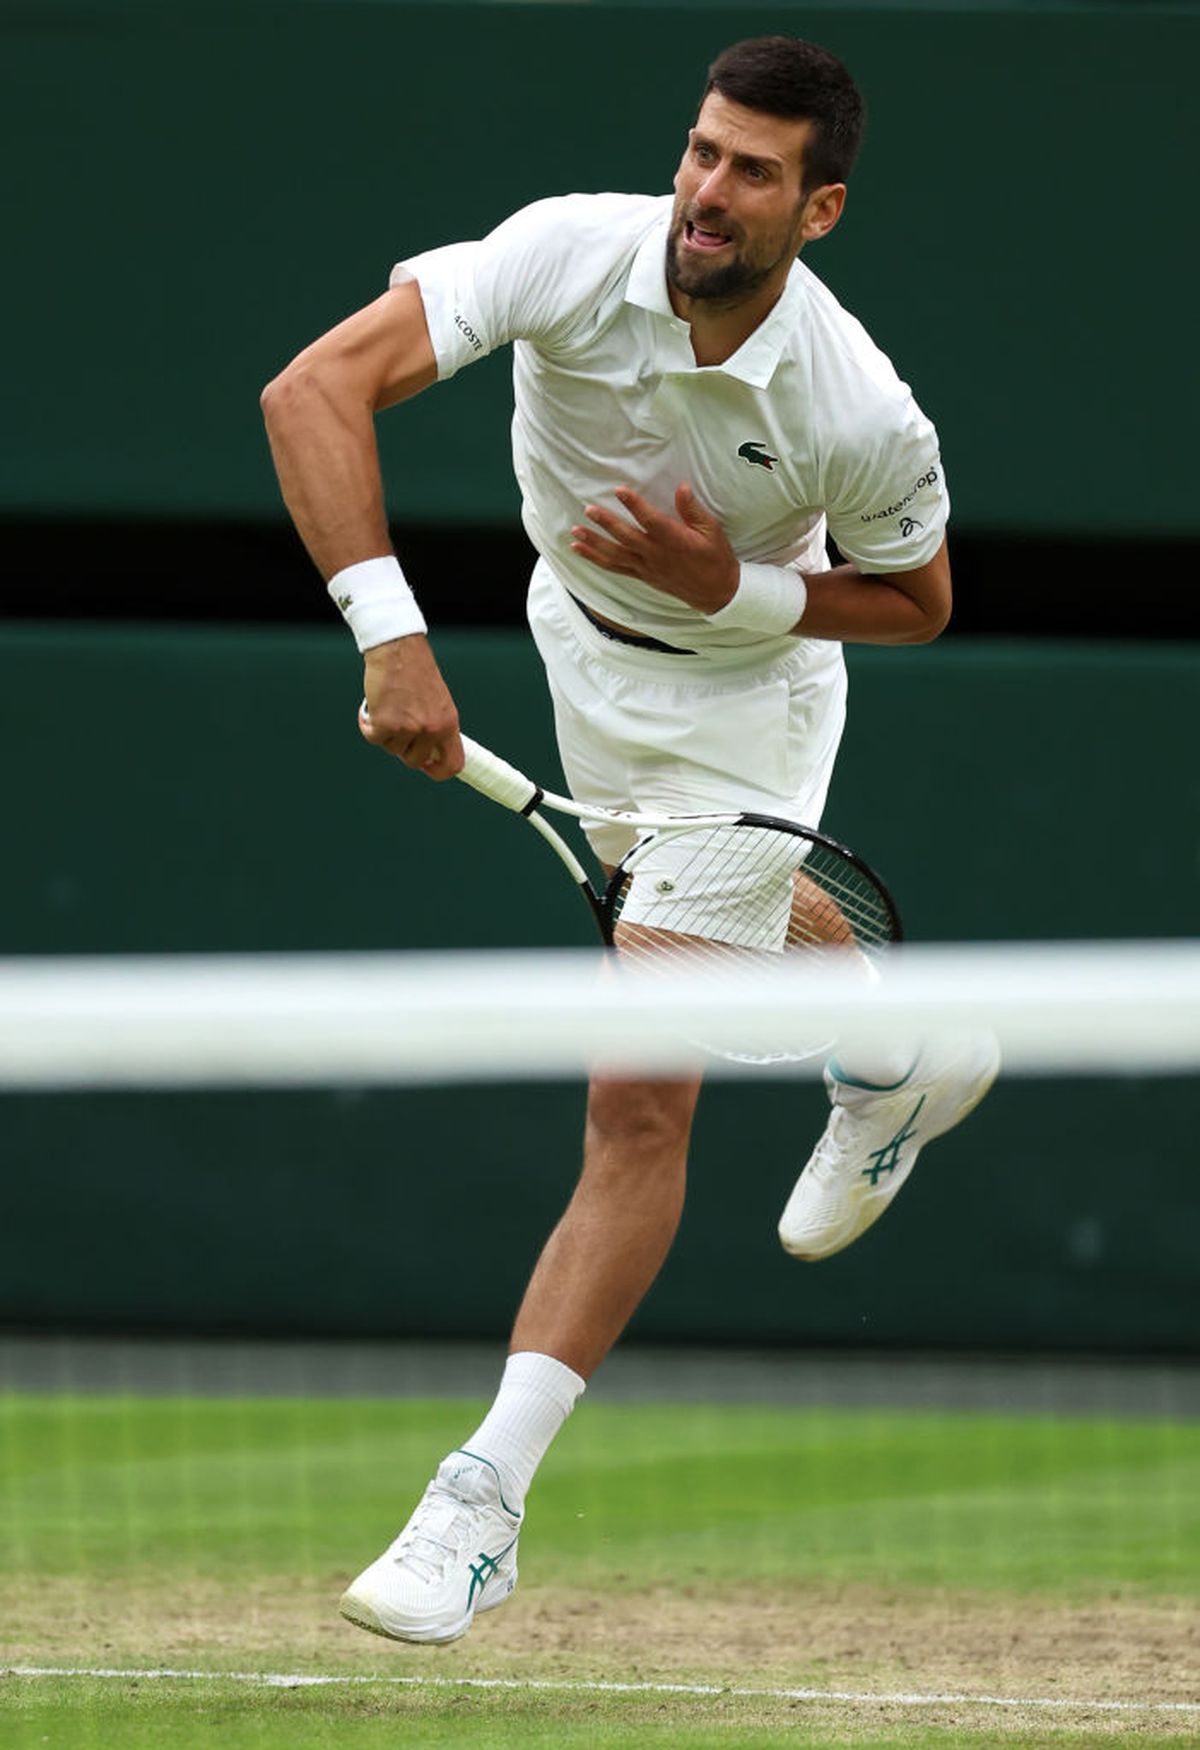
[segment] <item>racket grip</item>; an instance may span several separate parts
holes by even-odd
[[[456,775],[464,782],[498,804],[517,812],[522,812],[539,799],[542,793],[539,786],[517,769],[480,744],[463,735],[461,739],[465,757],[464,768]]]

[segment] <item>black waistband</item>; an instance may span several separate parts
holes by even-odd
[[[695,651],[674,646],[649,636],[622,631],[606,624],[578,598],[568,591],[571,599],[591,625],[605,637],[620,644],[667,654],[696,655]]]

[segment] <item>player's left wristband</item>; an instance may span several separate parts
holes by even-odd
[[[739,566],[739,586],[731,600],[715,613],[705,616],[711,626],[758,632],[767,635],[791,634],[803,615],[807,600],[807,589],[803,577],[791,567],[744,562]]]
[[[327,589],[353,634],[360,653],[394,639],[427,632],[427,624],[396,558],[390,555],[365,560],[341,569],[328,581]]]

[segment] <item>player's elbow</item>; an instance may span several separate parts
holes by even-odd
[[[948,595],[944,602],[940,601],[930,604],[921,604],[920,617],[908,641],[913,644],[928,644],[937,639],[947,628],[951,620],[952,605]]]
[[[347,417],[346,398],[343,387],[322,362],[302,353],[261,391],[260,404],[269,440],[275,446],[286,446],[289,442],[304,441],[333,424],[342,425]]]
[[[260,395],[260,408],[269,430],[285,423],[294,410],[310,395],[313,387],[308,370],[301,359],[292,362],[263,388]]]
[[[909,630],[904,641],[913,644],[927,644],[937,639],[950,623],[953,601],[951,573],[944,545],[942,550],[928,567],[893,582],[908,598]]]

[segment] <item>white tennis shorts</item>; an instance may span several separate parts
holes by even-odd
[[[546,667],[563,770],[573,797],[591,805],[647,812],[687,813],[749,811],[777,815],[814,828],[819,825],[845,720],[846,672],[839,643],[804,639],[775,643],[765,655],[741,650],[681,656],[646,650],[609,640],[588,621],[543,560],[538,562],[531,583],[527,607],[533,636]],[[586,827],[597,857],[615,865],[636,840],[633,830],[606,823]]]

